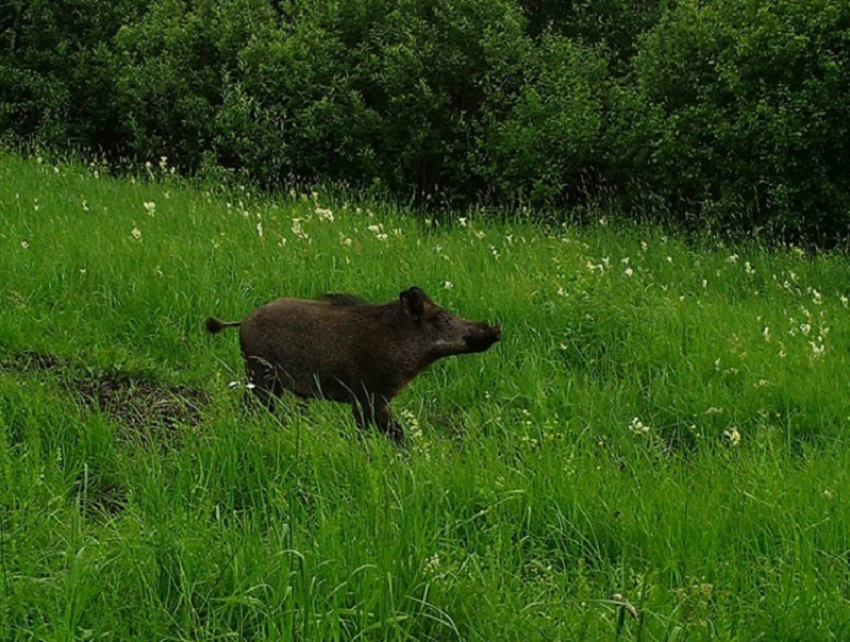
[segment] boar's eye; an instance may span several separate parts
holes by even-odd
[[[434,315],[431,319],[432,324],[440,328],[448,326],[450,323],[450,318],[448,314],[442,311]]]

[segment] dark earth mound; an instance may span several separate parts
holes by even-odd
[[[83,408],[102,412],[121,427],[120,436],[128,440],[134,438],[148,441],[155,437],[172,435],[179,425],[196,426],[200,421],[201,410],[210,400],[206,392],[186,386],[163,384],[137,373],[118,371],[97,372],[69,360],[53,355],[29,350],[0,357],[0,370],[10,374],[46,372],[57,377],[61,385]]]

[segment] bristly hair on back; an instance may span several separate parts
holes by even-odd
[[[344,306],[365,305],[369,302],[358,296],[345,293],[326,293],[318,296],[317,300],[322,301],[335,306]]]

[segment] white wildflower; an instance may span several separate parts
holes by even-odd
[[[293,218],[291,224],[291,229],[294,235],[299,238],[304,239],[308,238],[308,234],[303,230],[302,224],[303,218]]]
[[[439,569],[440,565],[440,558],[438,554],[435,554],[429,558],[425,562],[424,567],[424,571],[429,574],[435,572]]]
[[[376,240],[381,241],[386,241],[388,237],[383,228],[383,224],[369,225],[367,229],[375,235]]]
[[[741,436],[737,428],[733,426],[729,429],[725,430],[723,434],[731,446],[735,447],[739,446],[741,440]]]
[[[604,273],[605,268],[603,264],[594,264],[589,258],[586,263],[587,269],[592,272],[598,270],[600,274]]]
[[[634,417],[630,423],[628,427],[630,431],[636,434],[648,434],[651,430],[650,426],[643,423],[638,417]]]
[[[142,237],[141,231],[136,227],[135,226],[131,232],[131,234],[132,238],[137,241],[141,241]]]
[[[333,222],[334,220],[334,215],[332,210],[323,208],[317,206],[315,209],[315,212],[320,221]]]
[[[155,202],[143,202],[143,206],[145,210],[148,215],[153,217],[155,214],[156,206]]]

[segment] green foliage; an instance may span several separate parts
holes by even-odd
[[[712,223],[777,236],[843,237],[847,234],[850,208],[850,179],[845,171],[850,145],[850,4],[828,0],[786,2],[714,0],[710,2],[679,2],[642,41],[634,66],[640,97],[631,116],[639,133],[628,144],[648,150],[635,170],[649,185],[682,202],[682,207],[701,209]]]
[[[121,0],[113,3],[100,0],[62,0],[47,2],[18,0],[3,3],[0,9],[0,133],[12,132],[21,137],[33,137],[46,144],[101,148],[118,154],[126,148],[126,136],[114,100],[114,90],[117,70],[112,66],[111,39],[123,23],[136,20],[148,2],[144,0]]]
[[[509,31],[519,37],[510,2],[447,1],[434,3],[373,1],[336,4],[312,3],[287,5],[279,23],[272,22],[258,32],[238,55],[237,71],[228,78],[224,107],[219,118],[216,152],[224,163],[248,168],[251,173],[274,180],[289,176],[335,179],[365,183],[380,181],[396,194],[414,192],[426,199],[437,187],[468,196],[462,184],[472,178],[466,163],[474,123],[483,101],[483,89],[477,80],[486,68],[486,55],[481,33]]]
[[[497,42],[492,55],[505,57],[505,51],[514,55],[496,65],[487,82],[489,88],[483,138],[479,151],[483,161],[481,171],[503,200],[524,200],[536,205],[561,203],[566,198],[575,203],[587,198],[587,191],[599,186],[607,105],[610,95],[608,66],[604,53],[552,35],[544,35],[537,44],[527,39],[504,49]]]
[[[771,238],[804,238],[823,243],[840,242],[850,234],[850,187],[844,167],[850,154],[850,81],[848,39],[850,8],[840,0],[678,0],[671,2],[508,0],[382,0],[327,2],[292,0],[62,0],[55,2],[17,0],[0,6],[0,137],[85,150],[136,163],[157,162],[164,156],[182,172],[239,172],[265,188],[318,181],[338,182],[419,203],[528,205],[556,209],[616,196],[624,212],[647,210],[647,203],[662,202],[671,218],[690,227],[753,232]]]
[[[628,70],[629,62],[636,49],[638,37],[653,26],[663,13],[667,5],[663,0],[644,0],[638,3],[631,0],[517,0],[528,22],[529,33],[535,37],[548,33],[555,33],[572,41],[578,41],[588,45],[605,45],[615,66],[624,71]]]

